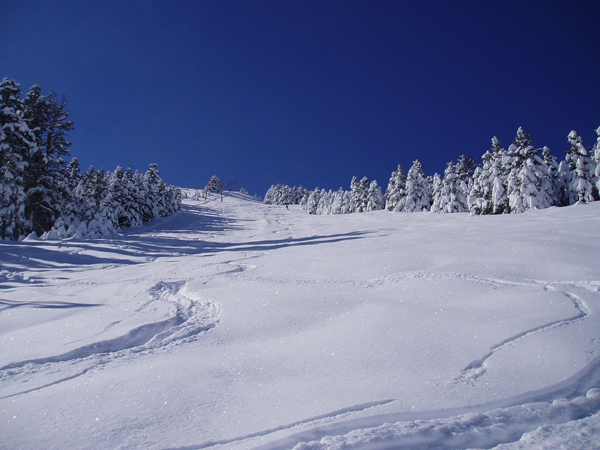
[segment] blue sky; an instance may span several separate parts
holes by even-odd
[[[348,189],[352,175],[378,180],[384,190],[391,172],[401,163],[407,171],[415,158],[423,162],[425,173],[443,172],[446,163],[465,153],[479,160],[496,134],[506,148],[521,125],[539,146],[547,145],[562,160],[569,130],[577,130],[587,146],[593,144],[600,121],[600,1],[352,1],[255,1],[49,1],[1,0],[3,23],[0,31],[0,76],[18,80],[24,93],[34,84],[66,96],[76,129],[69,136],[72,142],[71,153],[79,158],[84,169],[91,165],[112,170],[118,165],[144,170],[150,162],[157,162],[166,182],[187,187],[202,187],[213,173],[225,181],[235,180],[254,194],[263,195],[272,183]]]

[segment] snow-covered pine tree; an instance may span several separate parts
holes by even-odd
[[[305,189],[304,192],[304,196],[303,194],[301,201],[300,199],[299,205],[303,206],[305,210],[310,195],[310,191]]]
[[[489,214],[498,213],[498,209],[502,209],[502,201],[508,202],[504,195],[502,163],[505,152],[496,136],[492,138],[492,146],[482,157],[483,163],[481,167],[476,168],[473,177],[473,183],[470,190],[468,199],[469,209],[473,214]]]
[[[399,164],[397,169],[391,174],[385,196],[385,209],[389,211],[395,211],[399,204],[403,203],[403,197],[405,197],[406,181],[406,175],[401,165]],[[402,209],[403,205],[401,205],[400,210]]]
[[[21,97],[20,84],[5,77],[0,85],[0,237],[16,240],[31,229],[31,225],[25,218],[25,194],[24,181],[27,162],[38,150],[34,136],[23,116],[23,107]]]
[[[151,206],[152,215],[148,220],[159,217],[167,217],[167,209],[165,203],[165,185],[160,176],[160,172],[158,170],[158,166],[155,162],[148,166],[148,169],[144,175],[143,179],[148,193],[148,201]],[[218,178],[213,176],[213,180]]]
[[[415,160],[407,175],[406,188],[406,203],[403,210],[405,212],[414,212],[429,211],[431,203],[430,195],[431,189],[422,168],[422,164],[417,160]]]
[[[136,204],[141,215],[141,222],[147,222],[153,218],[153,213],[151,204],[148,200],[150,194],[148,190],[148,187],[144,180],[144,174],[143,174],[136,169],[132,177],[133,185],[136,187],[133,193]]]
[[[509,147],[508,154],[511,158],[511,169],[507,181],[507,193],[509,200],[510,213],[521,213],[530,210],[547,208],[553,205],[553,199],[551,194],[552,188],[548,173],[542,160],[537,154],[540,150],[531,145],[533,141],[523,129],[519,127],[514,143]]]
[[[39,235],[51,229],[56,219],[63,214],[62,207],[64,198],[68,196],[66,189],[66,164],[64,158],[69,155],[69,148],[71,144],[66,138],[68,131],[73,130],[73,122],[68,119],[69,113],[66,109],[67,104],[64,97],[60,103],[55,94],[51,91],[49,96],[42,95],[40,87],[35,84],[27,94],[23,103],[24,109],[24,117],[35,137],[38,151],[30,155],[25,173],[24,183],[26,192],[25,205],[25,214],[33,230]]]
[[[120,221],[124,227],[140,226],[142,223],[142,212],[138,200],[139,196],[138,192],[139,188],[134,182],[132,169],[128,167],[124,172],[122,179],[123,192],[122,215]]]
[[[67,166],[65,172],[66,176],[65,195],[62,199],[62,203],[60,208],[61,212],[61,216],[55,222],[52,227],[55,232],[54,237],[58,238],[67,237],[71,235],[68,230],[72,227],[77,228],[83,216],[83,205],[82,200],[77,194],[77,188],[81,180],[79,159],[74,156]]]
[[[352,200],[350,204],[352,205],[352,209],[349,213],[358,212],[359,206],[362,202],[362,196],[360,190],[361,190],[360,183],[357,176],[353,176],[351,180],[350,187],[350,191]]]
[[[552,206],[562,206],[566,200],[566,186],[561,176],[559,169],[559,165],[548,147],[544,146],[542,149],[542,158],[550,183],[550,190],[548,193],[552,200]]]
[[[278,187],[279,185],[271,185],[271,186],[266,193],[264,197],[263,203],[269,205],[276,204]]]
[[[108,174],[103,167],[96,172],[91,165],[86,174],[82,179],[83,183],[82,196],[83,194],[85,207],[84,214],[84,218],[78,228],[76,235],[79,237],[99,238],[110,233],[114,232],[111,218],[109,212],[110,208],[105,201],[108,193]]]
[[[468,211],[467,198],[467,187],[465,183],[458,175],[458,170],[462,167],[449,162],[445,170],[441,188],[437,199],[436,212],[447,213],[465,212]]]
[[[469,191],[473,180],[473,175],[477,165],[476,161],[472,158],[466,154],[461,154],[456,164],[455,171],[458,179],[462,181]]]
[[[360,211],[366,211],[368,200],[368,192],[370,184],[368,177],[364,176],[360,181],[359,196],[357,197],[358,209]]]
[[[87,233],[87,224],[94,218],[99,206],[96,202],[94,196],[94,181],[96,174],[94,167],[90,166],[86,172],[77,177],[79,181],[72,194],[73,202],[73,215],[63,217],[65,224],[68,228],[68,236],[86,237]]]
[[[355,176],[351,179],[351,184],[352,206],[355,208],[350,212],[364,212],[366,207],[367,201],[367,197],[369,182],[368,177],[363,177],[359,182],[357,177]]]
[[[327,192],[323,188],[316,210],[316,214],[321,215],[327,215],[331,214],[331,206],[333,195],[331,190]]]
[[[114,228],[129,227],[131,224],[127,213],[124,207],[127,201],[126,199],[127,195],[124,179],[125,170],[121,166],[117,166],[114,172],[108,174],[108,190],[107,195],[104,201],[107,204],[111,211],[111,219],[114,223]]]
[[[352,193],[351,191],[344,191],[343,207],[342,212],[344,214],[348,214],[352,213],[356,211],[356,205],[353,198]]]
[[[567,188],[570,198],[570,204],[581,202],[590,202],[594,201],[594,187],[592,183],[594,172],[591,159],[587,150],[585,147],[581,138],[573,129],[569,134],[568,139],[571,146],[567,151],[566,160],[569,165],[570,170]]]
[[[594,160],[596,165],[595,172],[595,183],[596,189],[600,194],[600,127],[596,128],[596,133],[598,137],[594,145],[593,150]]]
[[[333,214],[345,214],[345,207],[344,203],[345,197],[345,192],[341,186],[338,191],[336,191],[333,197],[331,209]]]
[[[374,211],[384,209],[385,203],[380,187],[376,180],[375,180],[370,183],[367,194],[367,200],[366,211]]]
[[[282,205],[289,205],[294,203],[292,196],[292,189],[287,185],[282,185],[280,191],[279,199],[277,204]]]
[[[215,175],[213,175],[210,179],[210,180],[208,184],[208,191],[214,193],[221,193],[222,187],[222,183],[220,179]]]
[[[441,207],[442,201],[442,189],[443,185],[442,180],[439,174],[435,173],[433,177],[432,190],[432,204],[430,210],[431,213],[442,213]]]
[[[314,189],[316,190],[310,192],[306,205],[306,209],[309,215],[310,214],[317,214],[317,209],[320,199],[321,195],[321,191],[318,187]]]
[[[530,210],[543,209],[552,206],[553,201],[552,188],[550,179],[538,155],[534,155],[527,159],[518,174],[519,183],[520,187],[518,192],[514,193],[511,199],[517,198],[516,206],[511,208],[511,213],[516,213]]]
[[[528,134],[519,126],[515,139],[512,144],[507,149],[505,161],[505,167],[509,168],[508,175],[506,181],[506,191],[508,198],[510,213],[518,213],[523,212],[527,209],[523,204],[523,200],[520,194],[521,182],[519,175],[529,155],[535,153],[535,148],[531,145],[532,140]]]
[[[511,158],[507,156],[505,150],[501,149],[500,153],[492,161],[490,178],[492,187],[492,196],[491,200],[492,204],[492,214],[507,214],[510,212],[509,203],[507,192],[507,179],[510,168],[509,162]]]
[[[296,204],[300,205],[302,202],[305,197],[307,200],[308,190],[306,189],[301,185],[296,190],[295,204]]]

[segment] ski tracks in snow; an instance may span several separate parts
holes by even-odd
[[[83,375],[92,370],[98,369],[108,364],[126,360],[139,355],[148,355],[164,349],[191,341],[204,332],[211,330],[219,323],[220,311],[217,305],[209,301],[203,300],[195,293],[187,290],[187,281],[160,281],[148,290],[149,300],[135,311],[140,312],[156,302],[166,302],[175,308],[174,313],[165,319],[144,324],[130,330],[126,333],[117,337],[98,341],[79,347],[62,354],[41,358],[15,362],[0,368],[0,382],[5,393],[0,399],[8,398],[42,389]],[[118,325],[120,321],[108,325],[103,332]]]
[[[471,384],[486,373],[486,362],[493,356],[500,351],[506,348],[513,347],[523,340],[535,334],[556,328],[565,327],[585,319],[589,316],[590,310],[581,297],[574,293],[564,290],[560,291],[573,303],[574,309],[578,312],[574,316],[567,318],[547,323],[542,325],[522,332],[508,338],[496,344],[490,348],[488,353],[481,358],[473,361],[463,369],[460,375],[452,380],[452,383],[469,383]],[[530,285],[536,285],[548,291],[557,291],[554,285],[545,283],[536,283],[530,282]],[[586,285],[584,289],[594,292],[592,285]],[[580,287],[571,285],[569,289]],[[524,282],[519,282],[518,285],[523,285]]]

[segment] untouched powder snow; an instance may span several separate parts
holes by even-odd
[[[217,198],[185,201],[181,212],[106,240],[0,241],[0,449],[78,448],[103,449],[331,449],[600,448],[600,239],[600,202],[506,216],[376,212],[338,216],[312,216],[299,209],[265,205],[238,194],[227,194],[223,203]]]

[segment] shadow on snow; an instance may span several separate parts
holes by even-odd
[[[24,302],[2,299],[0,299],[0,311],[20,307],[26,307],[42,309],[66,309],[84,307],[90,307],[99,306],[102,304],[94,303],[78,303],[74,302],[52,301],[22,301]]]
[[[244,229],[246,224],[256,220],[225,217],[212,210],[198,205],[183,205],[182,210],[171,217],[155,220],[141,227],[122,230],[122,235],[106,239],[47,241],[42,240],[19,242],[0,241],[0,289],[5,289],[24,284],[41,284],[48,281],[41,277],[37,277],[35,273],[46,274],[51,271],[71,272],[89,269],[98,269],[98,265],[113,267],[128,264],[139,264],[153,261],[157,258],[187,255],[200,255],[211,256],[223,251],[262,252],[289,247],[315,245],[359,239],[371,233],[365,231],[303,237],[293,237],[236,242],[217,242],[211,241],[215,234]],[[41,306],[55,308],[85,306],[76,304]],[[38,307],[34,304],[26,305],[10,305],[0,302],[8,307],[23,306]],[[206,233],[205,238],[197,233]]]

